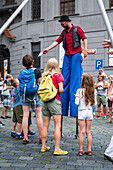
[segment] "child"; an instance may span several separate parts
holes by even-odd
[[[79,151],[78,155],[81,156],[83,155],[83,141],[85,130],[85,123],[86,125],[86,133],[87,135],[88,149],[87,153],[90,157],[92,154],[91,147],[92,143],[91,126],[92,121],[93,117],[93,114],[92,107],[95,103],[95,93],[94,82],[93,77],[89,74],[86,73],[82,75],[81,86],[81,88],[77,90],[76,94],[75,103],[77,105],[79,105],[78,110],[78,117],[80,130],[79,135]]]
[[[42,117],[41,108],[42,103],[38,94],[36,90],[36,93],[27,95],[24,95],[23,93],[22,98],[22,102],[23,114],[22,127],[24,135],[23,144],[25,144],[25,145],[29,143],[28,134],[28,121],[30,108],[35,108],[35,112],[37,125],[39,133],[39,143],[41,143],[41,132],[43,125]],[[26,72],[33,70],[34,70],[35,77],[37,84],[41,82],[42,78],[41,72],[38,68],[34,69],[36,68],[33,69],[34,60],[33,56],[29,55],[25,55],[22,60],[22,63],[25,68],[26,66],[26,70],[22,71],[23,75]],[[18,77],[21,79],[21,76]]]
[[[108,91],[108,100],[109,114],[109,121],[108,119],[107,123],[112,123],[112,103],[113,103],[111,99],[111,92],[113,89],[113,80],[112,80],[110,81],[111,78],[111,76],[109,76],[108,79],[107,83]],[[110,82],[110,83],[109,85],[109,80]]]
[[[19,81],[16,77],[16,79],[13,79],[11,82],[11,83],[14,88],[13,95],[12,93],[13,108],[13,122],[11,135],[12,137],[16,137],[18,139],[23,139],[22,135],[21,134],[22,121],[23,115],[22,104],[19,93]],[[15,133],[16,124],[18,123],[17,128],[17,133]]]
[[[101,103],[103,105],[104,117],[105,119],[106,117],[106,89],[105,80],[103,80],[103,76],[99,74],[98,76],[98,80],[96,84],[97,94],[97,106],[98,104],[97,110],[97,114],[96,118],[100,118],[100,111]]]
[[[6,95],[2,94],[3,96],[3,108],[1,118],[3,119],[7,118],[11,118],[12,117],[8,115],[8,110],[11,105],[11,101],[10,94],[11,88],[12,88],[14,87],[10,85],[12,84],[10,83],[12,78],[13,77],[9,74],[6,75],[6,80],[4,82],[3,86],[3,90],[6,91],[6,90],[9,91],[9,94],[5,96]]]
[[[104,80],[106,81],[107,80],[107,76],[103,71],[101,67],[98,72],[99,75],[102,75]]]
[[[60,149],[60,145],[61,131],[61,102],[60,95],[63,91],[63,83],[64,79],[60,71],[59,67],[58,62],[55,58],[50,58],[52,59],[48,60],[47,64],[45,69],[44,76],[50,74],[52,74],[52,80],[54,85],[58,91],[55,99],[53,99],[50,101],[46,102],[42,104],[42,111],[43,115],[44,123],[41,134],[42,141],[42,145],[41,152],[45,152],[51,149],[50,148],[49,146],[46,146],[46,142],[48,129],[50,122],[51,116],[53,116],[53,118],[55,126],[54,136],[55,142],[55,146],[54,155],[66,155],[69,153],[66,151],[64,151]]]

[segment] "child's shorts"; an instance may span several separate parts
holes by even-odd
[[[78,119],[83,120],[93,120],[93,114],[92,109],[88,110],[89,109],[85,109],[83,110],[78,110]]]
[[[106,105],[106,96],[103,96],[97,95],[97,105],[102,105],[100,104],[105,105]]]
[[[60,101],[55,98],[55,99],[49,102],[45,102],[45,104],[43,101],[42,108],[42,112],[43,116],[52,117],[50,116],[57,115],[61,115],[61,101]]]
[[[13,109],[13,122],[20,123],[21,125],[23,117],[23,112],[22,105],[18,105],[19,106],[15,106]]]

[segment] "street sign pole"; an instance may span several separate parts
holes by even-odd
[[[24,0],[21,4],[11,16],[1,28],[0,30],[0,34],[1,36],[4,31],[10,24],[15,18],[23,8],[27,3],[29,0]]]
[[[111,40],[112,48],[113,46],[113,32],[108,18],[107,14],[105,10],[104,5],[102,0],[97,0],[98,2],[98,4],[100,8],[104,21],[109,34]]]

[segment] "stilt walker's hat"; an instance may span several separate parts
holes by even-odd
[[[68,16],[69,15],[62,15],[60,18],[59,22],[65,21],[69,21],[70,22],[71,21]]]

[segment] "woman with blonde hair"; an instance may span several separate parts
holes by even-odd
[[[55,98],[47,102],[43,102],[42,107],[42,111],[43,115],[44,123],[41,134],[42,141],[42,145],[41,152],[43,152],[43,153],[50,150],[50,147],[48,146],[46,146],[46,142],[48,129],[50,122],[51,116],[53,116],[53,118],[55,126],[54,135],[55,142],[55,146],[54,155],[66,155],[69,153],[66,151],[62,151],[64,150],[60,149],[60,145],[61,131],[61,102],[60,95],[63,91],[63,83],[64,79],[60,71],[59,67],[58,62],[55,58],[50,58],[52,59],[48,60],[46,67],[44,71],[43,76],[50,74],[52,75],[52,79],[53,85],[54,85],[57,90],[58,88],[57,94]]]
[[[85,130],[85,123],[86,125],[86,133],[87,135],[88,149],[87,153],[90,157],[92,154],[91,147],[92,143],[91,126],[92,121],[93,117],[93,114],[92,107],[95,103],[95,95],[94,82],[93,77],[89,74],[86,73],[82,75],[81,86],[81,88],[77,90],[76,94],[75,103],[77,105],[79,105],[78,110],[78,117],[80,130],[79,135],[79,151],[78,155],[81,156],[83,155],[83,141]]]

